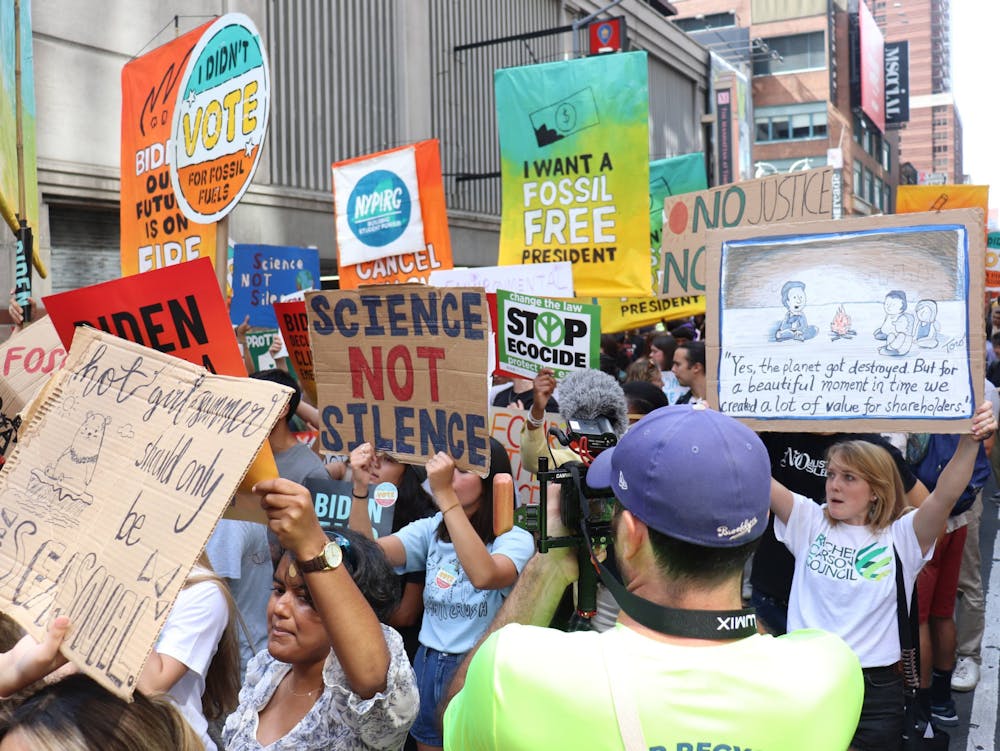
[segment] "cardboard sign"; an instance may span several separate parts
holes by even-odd
[[[985,287],[987,291],[1000,291],[1000,232],[989,232],[987,238],[987,244],[985,266],[986,270],[985,283]]]
[[[497,373],[517,378],[533,378],[542,367],[552,368],[558,380],[571,371],[597,367],[600,354],[600,307],[594,305],[536,297],[501,290],[496,292],[497,302]]]
[[[452,252],[445,203],[438,140],[427,140],[408,146],[333,164],[340,282],[341,289],[356,289],[360,286],[392,283],[425,282],[433,270],[453,268]],[[375,199],[370,197],[379,191],[354,191],[366,185],[365,179],[376,182],[371,176],[378,172],[371,161],[386,158],[396,159],[401,152],[407,154],[415,170],[415,187],[407,186],[411,206],[407,228],[415,221],[422,226],[421,235],[412,230],[407,236],[401,235],[385,247],[368,244],[392,236],[399,228],[383,233],[377,229],[381,220],[367,214],[369,204],[374,207]],[[392,195],[403,199],[401,187],[390,180]],[[352,205],[357,210],[359,199],[363,213],[355,217],[347,213]],[[384,220],[389,224],[397,225],[398,221],[391,215]],[[353,261],[366,254],[372,260]],[[372,228],[361,235],[354,234]],[[355,204],[350,203],[354,194]]]
[[[52,617],[67,614],[73,626],[61,649],[79,669],[119,696],[130,697],[142,668],[186,576],[288,400],[290,391],[272,383],[212,375],[202,368],[92,329],[78,328],[66,365],[42,394],[0,476],[0,606],[39,641]]]
[[[705,313],[705,297],[701,295],[686,296],[660,299],[654,298],[599,298],[597,302],[601,311],[601,333],[614,333],[656,324],[662,321],[667,321]]]
[[[313,477],[306,480],[305,485],[313,495],[314,508],[321,526],[326,530],[339,527],[348,527],[353,495],[353,482]],[[392,484],[387,482],[368,487],[368,509],[373,535],[376,539],[391,534],[396,501],[398,497],[398,489]]]
[[[36,395],[52,374],[63,367],[67,354],[50,319],[47,315],[27,327],[0,346],[0,415],[0,464],[16,442],[21,422],[19,414],[26,404]]]
[[[64,346],[68,346],[78,325],[85,324],[191,362],[218,374],[246,377],[246,370],[211,263],[208,258],[45,297],[43,301]],[[276,477],[277,471],[269,445],[265,444],[250,470],[243,490],[248,491],[257,480]],[[242,498],[238,509],[231,516],[263,522],[263,513],[252,498]]]
[[[416,284],[349,291],[310,292],[306,300],[321,416],[320,452],[330,454],[344,454],[366,441],[402,462],[421,464],[441,450],[451,454],[459,468],[487,474],[489,462],[488,434],[486,425],[489,318],[486,296],[482,289],[454,288],[438,289]]]
[[[503,204],[499,258],[499,265],[531,264],[564,261],[572,262],[576,295],[585,296],[650,295],[649,219],[647,209],[649,143],[647,61],[645,52],[633,52],[496,70],[494,76],[498,130],[500,139]]]
[[[182,71],[196,44],[211,21],[146,54],[126,63],[122,70],[121,167],[121,189],[120,212],[122,277],[206,257],[214,264],[216,252],[215,225],[192,222],[180,209],[171,183],[168,153],[179,81]]]
[[[718,187],[705,191],[665,198],[663,208],[663,285],[661,297],[680,297],[703,294],[706,288],[705,239],[707,230],[719,228],[768,226],[772,228],[783,223],[831,218],[832,212],[832,190],[833,168],[828,167],[808,171],[774,175],[764,178]]]
[[[522,466],[520,449],[522,430],[529,411],[506,407],[497,407],[491,406],[489,411],[490,417],[490,435],[506,448],[512,468],[512,475],[517,495],[515,501],[516,506],[529,505],[537,505],[539,501],[539,484],[536,476]],[[554,446],[558,445],[555,438],[548,435],[549,428],[558,427],[565,432],[566,426],[565,421],[557,414],[546,412],[543,425],[540,429],[544,430],[550,444]]]
[[[273,306],[282,296],[294,292],[320,288],[320,262],[318,249],[283,246],[237,244],[234,249],[233,294],[230,307],[230,318],[234,325],[241,324],[247,315],[251,326],[267,328],[277,328],[277,322]]]
[[[256,27],[249,17],[239,13],[229,13],[216,19],[203,31],[189,56],[177,89],[177,101],[172,118],[169,166],[170,181],[180,210],[190,221],[217,222],[230,213],[248,188],[258,165],[269,119],[270,101],[270,81],[266,52]]]
[[[301,386],[311,404],[318,405],[313,359],[309,336],[309,323],[304,302],[282,302],[274,305],[280,331],[288,352],[288,356]]]
[[[495,293],[498,289],[502,289],[527,295],[554,297],[573,297],[572,268],[570,262],[556,262],[526,266],[498,266],[434,271],[430,274],[429,282],[432,286],[443,287],[483,287],[487,293]]]
[[[720,281],[708,287],[707,341],[719,343],[707,350],[708,398],[712,406],[763,430],[966,432],[982,393],[984,380],[983,277],[977,270],[983,267],[983,213],[978,210],[965,210],[850,219],[794,225],[783,232],[775,227],[715,231],[708,236],[710,278]]]

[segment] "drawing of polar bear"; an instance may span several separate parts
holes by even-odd
[[[64,450],[55,463],[45,470],[48,475],[66,485],[86,488],[92,480],[104,438],[106,428],[111,421],[108,416],[90,411],[88,413],[69,446]]]

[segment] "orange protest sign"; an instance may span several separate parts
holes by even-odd
[[[122,68],[121,171],[121,191],[120,210],[122,275],[127,276],[205,257],[215,260],[215,224],[200,224],[189,220],[182,212],[171,184],[168,151],[178,85],[187,61],[210,22],[128,63]]]
[[[77,325],[88,325],[193,363],[220,375],[246,376],[246,370],[211,263],[205,258],[179,266],[174,266],[45,297],[43,301],[62,342],[68,348]],[[240,489],[248,491],[257,480],[278,476],[270,446],[266,442],[243,481]],[[260,507],[247,497],[226,513],[228,517],[263,519]],[[163,399],[182,397],[164,394]]]
[[[333,165],[335,175],[342,169],[352,170],[354,174],[347,184],[355,187],[346,194],[335,195],[335,214],[347,213],[352,194],[356,202],[361,196],[355,192],[367,176],[383,170],[357,170],[368,161],[412,149],[415,166],[420,219],[423,225],[423,244],[403,253],[345,265],[340,244],[353,234],[346,216],[340,216],[341,223],[348,225],[343,239],[338,230],[338,249],[340,284],[341,289],[356,289],[362,285],[415,282],[427,283],[431,271],[454,268],[445,204],[438,140],[427,140],[411,145],[339,162]],[[359,234],[350,238],[363,244],[359,238],[372,235],[357,227]],[[399,186],[409,193],[415,186],[404,186],[401,181]]]
[[[897,189],[897,214],[946,210],[962,208],[981,208],[986,216],[988,212],[988,200],[989,186],[965,185],[900,185]]]

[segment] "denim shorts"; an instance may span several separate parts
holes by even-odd
[[[868,668],[863,670],[865,691],[862,710],[859,724],[850,747],[859,751],[876,751],[895,750],[899,748],[904,724],[904,690],[902,672],[893,667]]]
[[[446,691],[456,670],[465,657],[465,653],[454,654],[440,652],[434,649],[421,645],[417,651],[414,663],[414,668],[420,700],[420,706],[416,720],[410,730],[410,734],[417,742],[430,746],[443,746],[442,732],[437,715],[438,706]]]

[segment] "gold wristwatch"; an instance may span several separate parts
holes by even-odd
[[[343,554],[339,545],[333,541],[329,541],[324,548],[321,554],[314,558],[307,560],[297,562],[299,570],[304,573],[330,570],[338,568],[341,564],[343,559]]]

